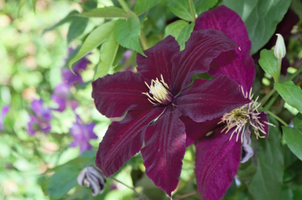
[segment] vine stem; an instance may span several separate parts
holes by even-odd
[[[142,200],[146,200],[146,198],[135,190],[133,187],[131,187],[120,181],[111,176],[108,178],[110,178],[115,181],[122,184],[123,185],[130,189],[140,197],[138,198],[144,199]]]
[[[197,191],[193,191],[193,192],[177,197],[173,198],[174,200],[178,199],[182,199],[193,195],[197,193]]]
[[[289,125],[285,122],[279,117],[272,112],[268,110],[266,112],[272,116],[285,126],[289,127],[287,126]]]
[[[118,0],[118,1],[122,7],[125,12],[131,11],[130,10],[130,8],[129,7],[124,0]]]

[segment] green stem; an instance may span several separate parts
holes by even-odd
[[[193,9],[192,2],[191,0],[188,0],[190,9],[193,19],[194,22],[196,20],[195,13]]]
[[[144,34],[141,32],[140,35],[140,39],[143,49],[144,50],[148,49],[148,45],[147,40]]]
[[[265,104],[268,99],[273,95],[276,90],[275,88],[272,90],[263,98],[261,100],[259,103],[261,103],[261,107]]]
[[[272,116],[285,126],[287,126],[289,125],[280,118],[272,112],[268,110],[266,112]]]
[[[118,1],[122,7],[125,12],[131,11],[130,10],[130,9],[126,2],[123,0],[118,0]]]
[[[274,95],[264,108],[263,110],[269,110],[269,109],[273,104],[278,97],[279,95],[280,94],[276,93]]]
[[[289,80],[293,80],[296,76],[300,74],[301,71],[302,73],[302,66],[288,79]]]
[[[281,61],[283,60],[278,58],[277,60],[278,60],[277,64],[278,63],[277,65],[278,69],[278,74],[277,74],[275,82],[278,83],[279,83],[280,76],[281,70]]]

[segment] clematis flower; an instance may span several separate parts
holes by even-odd
[[[42,100],[33,100],[31,105],[31,109],[35,113],[30,115],[30,120],[28,124],[28,128],[27,130],[30,135],[32,135],[36,134],[37,131],[41,131],[45,133],[47,133],[49,132],[51,128],[50,123],[51,118],[52,120],[52,116],[50,112],[50,109],[44,106]]]
[[[105,176],[109,176],[118,171],[120,167],[141,150],[147,175],[153,182],[170,196],[172,191],[177,187],[186,146],[186,136],[185,125],[180,117],[187,117],[197,122],[202,122],[216,118],[250,101],[243,97],[237,84],[226,76],[222,75],[211,81],[200,79],[196,80],[190,85],[192,81],[192,75],[207,72],[213,59],[223,53],[237,48],[233,41],[217,30],[202,30],[193,32],[190,38],[186,43],[186,49],[180,52],[178,44],[173,37],[169,36],[151,48],[144,52],[148,57],[138,55],[137,60],[138,68],[136,73],[129,71],[120,72],[100,78],[92,83],[93,88],[92,95],[95,104],[100,113],[108,117],[120,117],[126,115],[121,122],[113,122],[109,127],[99,147],[96,158],[96,165],[101,169]]]
[[[208,73],[210,76],[217,77],[224,75],[230,78],[240,85],[242,90],[242,95],[246,98],[251,99],[250,103],[237,107],[230,112],[226,112],[218,118],[199,124],[199,128],[192,128],[193,121],[187,118],[182,119],[188,125],[192,125],[185,128],[188,133],[187,145],[193,144],[198,138],[202,138],[196,145],[196,166],[195,171],[198,190],[204,200],[217,200],[222,198],[231,184],[237,172],[240,162],[245,162],[253,155],[253,151],[250,145],[251,128],[257,137],[268,137],[268,120],[266,112],[258,112],[259,105],[257,99],[253,101],[251,91],[255,74],[255,67],[250,53],[251,45],[246,27],[238,14],[225,6],[224,5],[204,13],[196,19],[196,23],[194,31],[213,29],[220,30],[238,44],[239,48],[220,55],[212,62]],[[208,137],[209,131],[212,131]]]
[[[0,130],[4,129],[5,128],[4,125],[4,119],[8,112],[9,112],[10,106],[8,105],[4,106],[3,106],[1,110],[0,121]]]
[[[78,115],[76,115],[76,123],[75,121],[70,129],[71,133],[71,134],[74,139],[74,140],[70,145],[70,147],[75,147],[80,146],[80,151],[81,153],[85,151],[93,149],[89,142],[92,139],[96,139],[98,138],[93,131],[93,129],[95,125],[95,123],[85,124],[84,123]]]
[[[54,109],[55,110],[60,111],[58,112],[62,112],[67,108],[65,107],[69,106],[74,110],[78,105],[77,101],[75,100],[70,99],[70,87],[69,85],[65,83],[61,83],[55,87],[54,92],[51,97],[53,101],[57,103],[58,104],[58,108]]]

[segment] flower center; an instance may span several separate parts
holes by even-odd
[[[165,83],[162,75],[161,74],[161,79],[160,81],[157,77],[156,80],[151,79],[151,84],[149,85],[145,82],[146,85],[149,89],[149,93],[145,92],[141,93],[144,94],[149,98],[147,99],[154,105],[159,105],[157,104],[165,105],[169,104],[172,100],[172,95],[167,84]]]
[[[242,91],[245,98],[249,98],[251,101],[250,103],[242,106],[233,110],[229,113],[225,113],[219,123],[226,123],[227,126],[221,131],[226,131],[227,134],[231,129],[235,128],[230,137],[230,141],[234,134],[235,133],[237,133],[236,141],[238,141],[239,135],[241,136],[241,143],[243,140],[244,133],[248,125],[250,125],[252,129],[253,129],[257,139],[260,138],[264,138],[267,133],[264,131],[265,125],[260,120],[260,116],[261,112],[257,111],[260,106],[261,105],[257,102],[258,98],[258,96],[253,102],[252,98],[253,96],[250,90],[250,93],[244,93],[243,88]],[[269,125],[273,125],[267,122],[263,122],[268,124]],[[265,135],[260,135],[260,133],[262,133]]]

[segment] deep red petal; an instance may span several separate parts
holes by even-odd
[[[205,82],[205,84],[203,80],[198,79],[188,88],[182,92],[180,96],[176,98],[174,102],[183,115],[189,117],[193,120],[197,122],[203,122],[207,120],[211,120],[220,117],[225,113],[227,113],[234,109],[243,105],[250,102],[250,100],[244,98],[240,89],[238,85],[232,80],[228,77],[223,75],[219,75],[216,79]]]
[[[189,146],[193,144],[199,140],[201,138],[211,131],[212,131],[219,126],[218,124],[221,120],[221,118],[218,118],[200,123],[198,123],[194,121],[188,117],[181,117],[181,119],[185,125],[186,129],[186,146]]]
[[[227,75],[228,76],[239,84],[243,86],[245,92],[249,92],[253,84],[255,73],[255,69],[253,60],[250,54],[251,44],[246,27],[244,23],[238,14],[232,10],[224,6],[219,7],[214,9],[206,12],[196,19],[196,24],[194,30],[210,29],[214,29],[222,31],[224,33],[239,45],[240,49],[236,49],[235,51],[223,53],[216,58],[211,64],[211,68],[209,72],[208,71],[209,75],[216,77],[221,74]]]
[[[142,150],[142,155],[144,160],[144,164],[146,168],[146,173],[153,182],[170,196],[172,191],[176,189],[178,183],[178,179],[180,175],[182,164],[182,160],[184,156],[186,146],[185,145],[186,140],[185,127],[183,123],[179,118],[181,116],[181,112],[171,106],[167,108],[163,115],[152,125],[147,128],[145,136],[145,146]]]
[[[163,111],[164,107],[157,107],[142,111],[129,111],[124,120],[120,122],[113,122],[109,127],[102,141],[99,145],[99,147],[96,158],[96,164],[103,172],[107,177],[118,171],[120,167],[139,151],[141,149],[144,137],[144,132],[148,124],[159,115]]]
[[[143,78],[138,74],[134,73],[130,71],[126,71],[122,72],[119,72],[112,75],[108,75],[102,78],[97,79],[96,81],[92,82],[93,89],[92,94],[93,99],[94,97],[94,102],[99,112],[107,117],[121,117],[126,111],[133,110],[142,110],[152,106],[152,105],[148,100],[146,95],[142,94],[142,92],[149,92],[147,87],[144,82]]]
[[[229,141],[229,132],[227,135],[221,132],[222,128],[214,130],[216,131],[213,134],[207,137],[203,137],[200,142],[196,146],[196,166],[195,171],[196,179],[198,190],[203,200],[218,200],[222,198],[231,184],[237,172],[240,163],[241,149],[241,143],[236,141],[236,137],[232,137],[232,141]]]
[[[168,36],[163,40],[159,42],[148,50],[144,51],[147,57],[145,57],[139,54],[137,56],[137,62],[138,66],[137,69],[144,77],[150,81],[153,79],[159,78],[159,80],[162,74],[166,83],[170,86],[171,79],[171,72],[172,64],[171,60],[174,55],[179,52],[179,46],[174,37],[170,36]]]
[[[232,50],[236,48],[237,46],[233,41],[220,31],[214,30],[201,30],[192,32],[190,39],[186,42],[186,46],[184,50],[175,55],[172,60],[173,64],[172,77],[172,85],[173,94],[175,94],[186,87],[192,80],[192,75],[207,72],[213,59],[217,57],[220,53]]]

